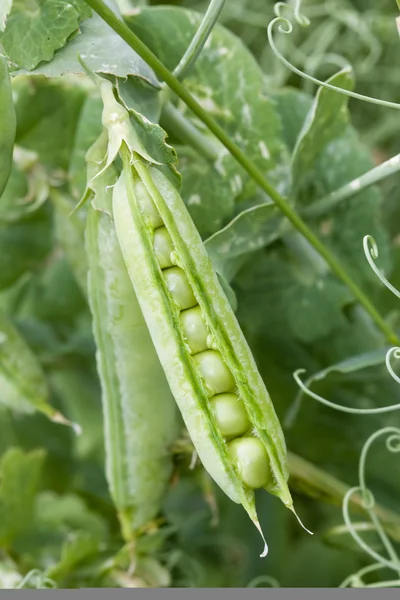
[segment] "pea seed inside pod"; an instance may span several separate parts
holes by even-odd
[[[182,310],[195,306],[197,302],[186,276],[183,270],[178,267],[171,267],[164,270],[163,273],[167,287],[177,305]]]
[[[207,349],[208,345],[207,343],[208,331],[200,307],[196,305],[196,307],[181,312],[180,316],[182,331],[190,350],[193,354],[201,352]]]
[[[224,362],[221,353],[215,350],[207,350],[197,354],[193,357],[201,373],[210,392],[210,396],[220,393],[227,392],[235,386],[235,381],[232,374]]]
[[[158,227],[154,232],[153,246],[156,257],[161,269],[173,266],[173,262],[171,260],[171,253],[173,252],[174,248],[172,240],[166,228],[167,227]]]
[[[242,400],[240,400],[236,394],[229,393],[225,393],[214,396],[210,402],[220,431],[223,437],[228,438],[239,436],[245,433],[251,426],[245,407]]]
[[[135,197],[142,217],[146,224],[150,225],[154,229],[155,229],[163,225],[163,222],[159,213],[154,203],[145,186],[141,181],[136,181],[134,190],[135,192]]]
[[[228,443],[228,451],[232,459],[236,465],[240,476],[245,485],[253,489],[264,487],[272,480],[272,475],[268,455],[262,443],[258,438],[252,437],[240,437]]]

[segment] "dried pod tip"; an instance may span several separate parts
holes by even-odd
[[[52,422],[64,425],[71,427],[76,435],[79,436],[82,434],[82,428],[79,424],[72,422],[65,417],[61,413],[57,411],[51,415],[50,419]]]

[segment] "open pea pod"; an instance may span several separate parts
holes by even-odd
[[[235,502],[242,504],[261,533],[255,505],[254,489],[262,487],[279,497],[286,506],[294,512],[292,499],[287,484],[288,474],[285,440],[271,400],[240,327],[211,263],[199,234],[177,190],[157,167],[146,165],[138,154],[133,154],[122,144],[123,171],[113,191],[113,215],[118,238],[130,277],[159,358],[196,450],[205,468],[225,493]],[[266,543],[263,555],[268,552]]]

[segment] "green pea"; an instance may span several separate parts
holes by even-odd
[[[218,426],[222,435],[226,438],[230,438],[242,435],[251,427],[246,410],[242,401],[238,397],[237,395],[230,393],[225,393],[214,396],[210,401],[213,409]]]
[[[178,267],[171,267],[163,271],[163,273],[167,287],[178,306],[182,310],[195,306],[197,302],[186,276],[183,270]]]
[[[194,356],[194,359],[208,387],[212,393],[210,395],[226,392],[235,387],[235,381],[232,374],[224,362],[221,353],[215,350],[206,350]]]
[[[199,306],[195,307],[181,312],[180,317],[183,335],[190,349],[193,354],[201,352],[208,348],[207,339],[209,334]]]
[[[161,269],[164,269],[173,265],[173,263],[171,260],[171,255],[174,250],[174,247],[170,236],[166,228],[167,227],[158,227],[154,232],[153,246],[156,257]]]
[[[242,480],[250,489],[255,489],[264,487],[272,481],[272,475],[268,456],[264,446],[258,438],[252,437],[242,437],[231,441],[228,445],[229,454],[236,465]]]
[[[135,195],[139,208],[142,217],[146,224],[148,224],[151,228],[155,229],[162,226],[163,222],[159,213],[155,205],[144,184],[139,180],[135,182]]]

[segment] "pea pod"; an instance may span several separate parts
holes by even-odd
[[[113,191],[113,214],[118,238],[129,274],[159,358],[196,450],[205,468],[226,494],[234,501],[242,504],[261,533],[255,506],[254,488],[263,487],[280,498],[286,506],[294,512],[292,499],[287,485],[288,473],[284,437],[272,403],[243,334],[206,252],[204,245],[178,192],[160,170],[153,166],[147,166],[136,153],[132,159],[128,150],[122,147],[123,171]],[[229,435],[223,435],[224,427],[219,419],[215,404],[219,394],[233,393],[242,402],[246,412],[233,449],[228,441]],[[174,267],[161,268],[164,262],[158,262],[159,254],[154,246],[158,228],[154,230],[143,209],[146,194],[148,203],[154,203],[173,244],[170,260]],[[186,310],[201,311],[202,325],[189,339],[182,320]],[[207,349],[193,354],[193,339],[204,344],[204,325],[207,329]],[[268,552],[266,543],[263,555]],[[264,456],[265,466],[261,465]]]
[[[169,447],[177,436],[177,410],[155,351],[125,266],[111,219],[108,215],[89,206],[86,229],[86,244],[89,266],[88,293],[97,348],[97,362],[101,381],[106,451],[106,474],[111,495],[118,511],[124,537],[129,540],[134,537],[135,531],[155,516],[159,509],[171,471],[172,464]]]
[[[15,140],[16,130],[16,116],[13,102],[11,85],[6,58],[1,53],[0,47],[0,198],[8,181],[11,171],[12,164],[13,148]]]

